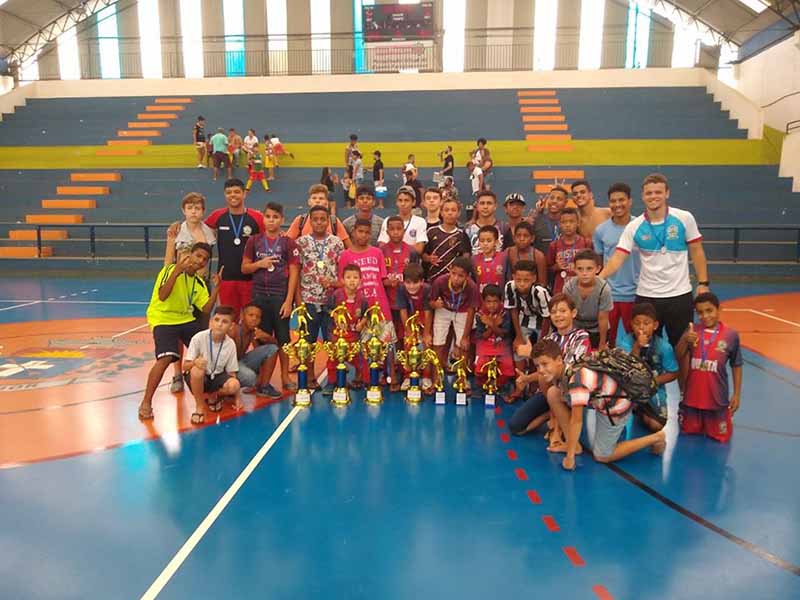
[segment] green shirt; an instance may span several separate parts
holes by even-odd
[[[210,138],[210,142],[212,146],[214,152],[219,152],[228,153],[228,140],[227,136],[223,133],[218,132]]]
[[[151,298],[146,314],[148,322],[151,328],[161,325],[178,325],[191,322],[195,319],[193,307],[196,307],[201,310],[209,300],[209,293],[204,281],[200,276],[183,273],[177,277],[170,295],[163,301],[159,299],[159,289],[168,279],[177,265],[171,264],[162,268],[156,279]]]

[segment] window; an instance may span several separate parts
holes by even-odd
[[[464,72],[464,55],[466,12],[466,0],[449,0],[443,4],[443,22],[444,32],[442,53],[443,72]]]
[[[99,43],[101,77],[104,79],[120,79],[120,64],[116,5],[114,4],[104,8],[97,13],[97,32]]]
[[[244,11],[243,0],[223,0],[223,13],[225,44],[225,53],[226,75],[232,77],[245,75]]]
[[[61,80],[76,80],[80,79],[80,65],[76,31],[75,27],[73,27],[62,34],[57,38],[58,58]]]
[[[535,7],[533,41],[533,70],[553,70],[555,65],[555,48],[558,5],[558,0],[536,0]]]
[[[629,5],[626,52],[626,68],[646,68],[647,64],[649,48],[650,20],[650,10],[648,6],[635,0],[632,0]]]
[[[204,78],[204,68],[202,34],[202,23],[201,0],[180,0],[180,22],[184,68],[184,78]]]
[[[137,7],[140,38],[140,49],[142,69],[142,78],[162,79],[162,67],[160,33],[160,24],[158,0],[138,0]]]
[[[695,66],[697,57],[698,47],[698,33],[696,27],[690,24],[686,24],[679,22],[674,25],[673,50],[671,64],[672,68],[690,68]]]
[[[599,69],[601,64],[605,0],[582,0],[581,5],[579,56],[578,69]]]

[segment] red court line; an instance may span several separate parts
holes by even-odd
[[[557,532],[561,530],[557,522],[553,517],[549,515],[542,516],[543,521],[548,530],[552,532]]]
[[[521,468],[517,468],[516,470],[515,468],[515,474],[517,478],[521,481],[526,481],[528,480],[528,476],[525,470]]]
[[[501,429],[504,428],[505,428],[506,424],[504,420],[502,419],[498,419],[496,423],[497,423],[497,427]]]
[[[527,495],[532,504],[538,505],[541,504],[541,499],[537,491],[535,490],[528,490]]]
[[[604,586],[600,585],[594,585],[592,588],[593,591],[597,596],[599,600],[614,600],[613,596],[607,590]]]
[[[509,449],[507,452],[507,457],[508,455],[509,460],[516,461],[518,457],[517,454],[514,450]]]
[[[495,414],[502,414],[502,409],[498,406],[496,406],[494,410]]]
[[[586,565],[585,561],[583,559],[578,552],[574,547],[564,547],[563,550],[566,555],[574,566],[578,567],[582,567]]]
[[[508,433],[502,433],[500,436],[501,441],[504,443],[509,443],[510,441],[510,437]]]

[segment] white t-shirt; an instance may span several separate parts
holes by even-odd
[[[214,342],[210,344],[211,338],[211,333],[208,329],[199,332],[193,336],[184,355],[184,361],[192,361],[200,356],[207,359],[206,374],[212,378],[217,375],[224,372],[231,374],[238,372],[238,366],[236,346],[234,342],[230,337],[226,336],[223,342]]]
[[[243,140],[243,145],[247,150],[251,151],[258,146],[259,142],[259,138],[256,136],[247,135]]]
[[[190,230],[186,221],[182,222],[178,233],[175,239],[175,247],[178,254],[189,252],[196,241]],[[216,244],[216,232],[204,223],[200,223],[205,242],[212,246]]]
[[[403,241],[413,246],[418,243],[427,243],[428,239],[427,234],[427,224],[424,218],[416,215],[412,215],[409,221],[404,221],[405,231]],[[383,221],[378,239],[379,243],[386,243],[390,241],[386,230],[388,217],[383,219]]]
[[[700,242],[702,238],[693,215],[685,210],[669,207],[665,220],[661,222],[650,222],[646,217],[646,213],[631,220],[622,233],[616,248],[630,255],[635,246],[639,251],[641,266],[636,293],[640,296],[655,298],[669,298],[692,292],[692,288],[689,276],[689,267],[688,244]]]
[[[471,178],[472,191],[473,195],[477,194],[480,190],[480,178],[483,173],[482,169],[476,165],[472,171],[470,176]]]

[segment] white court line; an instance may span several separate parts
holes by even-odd
[[[31,303],[60,304],[100,304],[123,305],[146,305],[150,302],[142,301],[115,301],[87,300],[58,300],[53,298],[46,300],[22,300],[18,299],[14,300],[0,300],[0,303],[30,302]]]
[[[225,493],[179,550],[161,573],[142,596],[140,600],[152,600],[156,598],[217,519],[257,467],[271,448],[276,442],[302,408],[295,406],[259,450]]]
[[[787,324],[800,328],[800,323],[783,319],[779,317],[754,309],[744,308],[725,308],[722,310],[729,312],[748,312],[767,318]]]
[[[141,325],[111,336],[111,341],[117,338],[141,329],[148,326],[148,322]],[[86,344],[78,348],[80,349],[86,349],[91,347],[95,344]]]
[[[0,308],[0,311],[6,311],[28,306],[30,306],[42,303],[44,301],[38,300],[34,301],[29,301],[21,304],[9,306],[8,307]]]

